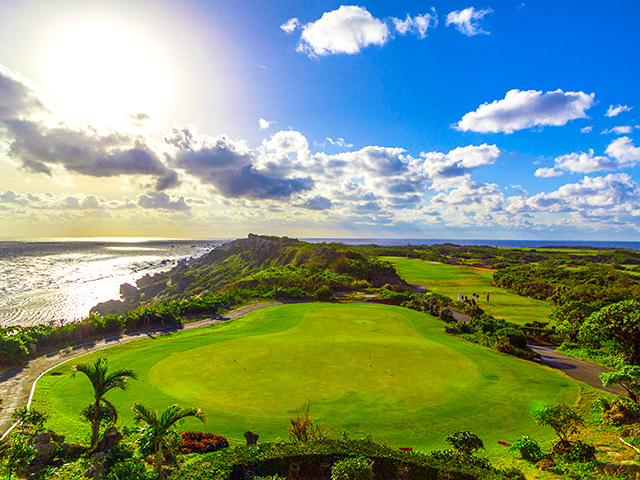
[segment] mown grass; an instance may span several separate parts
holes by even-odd
[[[132,425],[131,405],[139,401],[158,410],[174,403],[202,408],[208,416],[207,425],[189,421],[181,428],[210,431],[242,442],[245,430],[256,431],[265,441],[287,436],[284,428],[305,402],[311,401],[311,414],[337,434],[345,430],[354,437],[371,434],[375,440],[425,450],[447,448],[443,438],[453,431],[467,429],[479,434],[491,455],[505,455],[506,448],[498,445],[497,441],[510,441],[526,434],[543,441],[553,439],[552,431],[535,425],[529,412],[543,405],[560,402],[574,404],[580,397],[580,386],[574,381],[551,369],[505,356],[445,334],[439,321],[427,315],[398,307],[365,304],[309,303],[266,308],[216,327],[185,332],[114,347],[82,358],[83,363],[93,362],[99,356],[108,356],[111,368],[134,368],[140,377],[125,391],[111,391],[106,397],[117,406],[123,423]],[[90,384],[83,375],[71,376],[72,365],[78,360],[62,365],[41,379],[35,393],[34,406],[51,414],[50,426],[72,440],[85,440],[90,427],[79,420],[79,412],[93,398]]]
[[[381,257],[394,265],[399,275],[408,283],[424,286],[430,291],[447,296],[453,300],[457,301],[459,292],[470,299],[473,293],[480,295],[479,306],[489,314],[497,318],[502,318],[508,321],[519,324],[535,321],[546,322],[553,307],[545,302],[520,296],[501,288],[496,287],[491,284],[493,270],[464,266],[448,265],[440,263],[426,262],[419,259],[413,259],[402,257]],[[486,299],[486,293],[490,294],[489,303]]]

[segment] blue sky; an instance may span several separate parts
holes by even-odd
[[[133,1],[0,1],[0,227],[4,235],[39,236],[103,236],[232,237],[254,232],[298,237],[594,239],[640,239],[640,147],[638,113],[639,46],[636,24],[640,8],[635,2],[399,2]]]

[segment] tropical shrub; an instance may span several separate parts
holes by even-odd
[[[467,431],[459,431],[448,435],[445,439],[453,448],[467,455],[471,455],[475,453],[480,449],[485,449],[482,441],[478,436],[471,432]]]
[[[585,443],[580,440],[578,440],[564,457],[567,461],[574,462],[579,462],[584,463],[592,461],[595,459],[596,450],[595,446]]]
[[[331,480],[371,480],[374,478],[373,471],[373,461],[361,455],[354,458],[349,458],[336,462],[331,469]]]
[[[218,451],[229,446],[228,440],[224,437],[212,433],[188,431],[186,432],[181,432],[182,442],[180,449],[180,453],[206,453]]]
[[[544,457],[540,447],[536,441],[527,436],[523,436],[514,442],[513,442],[510,448],[511,451],[517,451],[523,459],[532,463],[536,463]]]

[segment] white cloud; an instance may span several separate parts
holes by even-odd
[[[401,20],[392,16],[393,22],[396,30],[402,35],[412,32],[416,34],[420,38],[425,38],[429,28],[435,28],[438,24],[437,14],[434,7],[430,8],[432,13],[428,14],[418,15],[412,18],[407,14],[406,20]]]
[[[617,127],[613,127],[610,129],[605,129],[605,130],[600,133],[602,134],[608,134],[612,133],[620,135],[625,134],[630,134],[633,130],[631,126],[615,126]]]
[[[259,121],[259,128],[262,130],[267,129],[273,124],[278,123],[274,121],[269,121],[263,118],[260,118]]]
[[[581,134],[582,133],[589,133],[593,130],[593,126],[587,126],[580,129]]]
[[[587,153],[582,152],[578,153],[573,153],[561,156],[555,159],[555,168],[561,170],[566,170],[571,172],[588,173],[605,170],[614,170],[618,167],[617,163],[608,157],[594,155],[594,151],[592,149]]]
[[[296,30],[299,26],[299,20],[296,18],[292,18],[280,26],[281,29],[288,33],[291,33]]]
[[[594,105],[594,94],[587,94],[583,92],[564,92],[559,89],[555,91],[543,93],[535,90],[522,91],[515,89],[508,92],[504,99],[494,101],[490,104],[486,103],[482,105],[475,111],[466,114],[456,126],[457,130],[479,132],[483,133],[496,132],[512,133],[515,131],[540,126],[561,126],[572,120],[579,118],[586,118],[585,110]]]
[[[484,30],[480,27],[479,22],[485,16],[493,12],[491,8],[476,10],[473,6],[460,11],[452,11],[447,15],[446,26],[454,25],[458,31],[468,36],[471,36],[479,34],[489,34],[490,32]]]
[[[615,108],[612,104],[610,106],[605,114],[605,116],[610,117],[616,116],[623,112],[629,111],[634,108],[624,105],[617,105]]]
[[[563,175],[564,174],[560,171],[556,170],[553,168],[548,168],[544,167],[546,168],[540,168],[535,171],[534,176],[542,178],[548,178],[555,177]]]
[[[387,42],[389,31],[386,24],[373,16],[363,7],[342,5],[336,10],[324,13],[319,20],[307,24],[302,27],[301,41],[297,49],[310,55],[347,54],[354,54],[359,53],[361,49],[370,45],[383,45]]]
[[[270,150],[279,150],[285,152],[291,152],[308,151],[308,140],[299,132],[290,130],[288,131],[280,131],[273,135],[270,140],[264,143],[265,147]]]
[[[517,211],[548,212],[554,213],[575,211],[584,214],[590,211],[596,211],[602,216],[614,214],[633,209],[637,209],[637,205],[640,200],[640,187],[626,174],[610,174],[605,177],[591,177],[585,176],[580,183],[566,184],[554,192],[537,194],[527,199],[521,199],[512,203],[509,210],[513,212]]]
[[[338,138],[335,142],[332,138],[328,137],[326,139],[331,145],[343,148],[349,148],[353,147],[353,144],[348,143],[342,138]]]
[[[639,162],[640,162],[640,148],[633,146],[633,141],[628,137],[624,136],[615,140],[609,145],[605,151],[606,154],[616,159],[621,166],[633,166]]]

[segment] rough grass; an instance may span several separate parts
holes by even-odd
[[[372,434],[374,440],[425,450],[448,448],[443,438],[453,431],[467,429],[481,436],[490,454],[504,454],[497,441],[512,441],[525,433],[542,441],[553,438],[551,430],[534,425],[529,412],[544,405],[559,402],[573,404],[581,397],[578,383],[561,374],[541,366],[505,356],[445,334],[441,323],[428,315],[398,307],[365,304],[309,303],[265,308],[225,324],[114,347],[83,358],[82,363],[93,362],[99,355],[108,357],[111,368],[134,368],[140,377],[126,391],[114,390],[106,397],[116,405],[125,424],[132,424],[131,406],[136,400],[157,409],[176,403],[203,408],[209,419],[205,426],[196,421],[186,421],[182,429],[210,431],[241,442],[246,429],[259,433],[264,441],[286,436],[287,421],[309,400],[311,404],[311,415],[338,434],[345,430],[353,437]],[[40,380],[34,399],[34,406],[51,414],[50,426],[73,440],[85,440],[90,427],[79,421],[79,412],[92,398],[89,381],[81,375],[71,378],[72,362],[62,365]]]
[[[514,323],[521,324],[534,321],[546,322],[553,307],[545,302],[520,296],[501,288],[491,285],[493,270],[463,266],[448,265],[440,263],[426,262],[419,259],[413,259],[402,257],[381,257],[394,265],[399,275],[409,283],[424,286],[430,291],[447,296],[453,300],[457,301],[459,293],[470,298],[474,292],[480,295],[479,306],[487,312],[497,318],[501,318]],[[490,301],[486,301],[486,292],[490,293]]]

